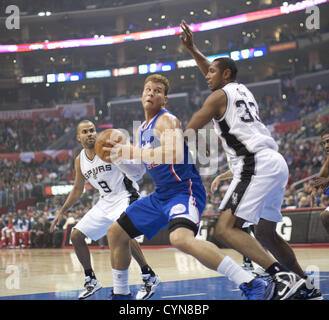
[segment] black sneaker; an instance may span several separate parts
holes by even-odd
[[[306,284],[304,284],[300,289],[293,297],[291,300],[322,300],[324,299],[320,290],[313,286],[313,288],[307,288]]]
[[[296,296],[298,296],[301,294],[301,290],[305,285],[305,280],[300,277],[296,274],[292,272],[279,272],[274,275],[273,274],[274,291],[272,297],[269,299],[274,300],[288,300],[292,299]]]

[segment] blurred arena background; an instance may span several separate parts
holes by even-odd
[[[236,61],[239,70],[238,81],[247,84],[258,100],[262,118],[278,143],[290,169],[289,181],[282,207],[284,219],[278,226],[278,230],[290,244],[297,246],[329,246],[329,237],[319,219],[320,212],[329,205],[329,196],[317,196],[313,209],[310,200],[310,181],[319,171],[326,157],[318,134],[329,124],[329,1],[232,0],[228,1],[204,0],[113,0],[32,0],[12,1],[2,0],[0,4],[0,127],[0,251],[36,248],[70,248],[69,235],[71,228],[98,199],[98,193],[87,184],[83,197],[69,212],[67,218],[53,234],[48,233],[50,223],[73,186],[74,176],[74,158],[81,149],[76,139],[76,124],[82,119],[91,119],[100,131],[106,128],[125,128],[133,135],[133,122],[144,119],[140,99],[145,77],[152,73],[163,73],[170,81],[169,108],[185,125],[210,92],[202,75],[179,40],[181,18],[194,27],[194,40],[201,50],[210,60],[225,54]],[[218,206],[229,183],[223,183],[217,193],[210,193],[210,184],[217,173],[199,164],[203,169],[203,180],[208,193],[208,200],[199,236],[215,242],[222,247],[212,236]],[[169,244],[165,230],[150,241],[146,239],[141,243],[145,246],[165,246]],[[218,155],[210,161],[218,164],[220,173],[226,171],[227,167],[223,151],[220,146]],[[140,184],[142,196],[151,193],[154,186],[146,174]],[[89,244],[96,248],[107,247],[106,238],[96,243]]]

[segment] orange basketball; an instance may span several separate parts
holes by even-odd
[[[106,151],[102,150],[103,146],[109,146],[109,145],[106,140],[110,140],[110,142],[123,143],[125,143],[127,138],[124,133],[117,129],[107,129],[98,134],[98,135],[96,139],[95,146],[95,151],[98,157],[100,157],[103,161],[110,162],[112,162],[104,157],[106,157],[110,155],[110,151]]]

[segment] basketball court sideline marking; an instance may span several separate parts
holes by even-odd
[[[164,299],[169,298],[167,299],[171,298],[184,297],[192,296],[196,296],[207,295],[207,293],[196,293],[194,294],[189,294],[179,295],[167,296],[163,296],[160,298]]]

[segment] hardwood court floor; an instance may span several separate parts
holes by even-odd
[[[1,249],[0,254],[0,299],[30,299],[53,300],[57,299],[64,300],[76,299],[79,292],[83,287],[84,279],[83,270],[73,250],[69,249]],[[161,278],[162,282],[153,299],[192,299],[209,300],[213,299],[222,300],[236,300],[243,299],[237,287],[231,282],[216,272],[209,270],[192,257],[180,252],[173,248],[163,248],[159,249],[144,249],[143,251],[149,264]],[[304,270],[315,271],[315,278],[318,282],[325,299],[329,300],[329,246],[324,248],[294,248],[298,260]],[[103,288],[92,297],[92,299],[107,299],[108,293],[113,285],[109,256],[109,250],[91,249],[92,262],[97,278],[103,283]],[[129,276],[133,291],[137,291],[141,283],[140,269],[136,262],[132,260]],[[228,249],[222,249],[223,253],[228,255],[241,264],[242,256],[234,250]]]

